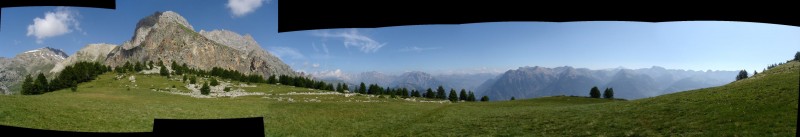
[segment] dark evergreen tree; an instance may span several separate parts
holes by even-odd
[[[49,91],[49,86],[48,81],[42,72],[37,77],[34,84],[37,90],[34,92],[37,94],[41,94]]]
[[[601,95],[599,94],[601,94],[599,90],[596,86],[595,86],[591,88],[590,93],[590,97],[595,98],[600,98]]]
[[[437,92],[435,97],[438,99],[442,99],[443,100],[447,99],[445,91],[445,90],[441,85],[437,88]]]
[[[134,66],[134,70],[135,72],[139,72],[143,70],[144,68],[144,66],[142,65],[143,64],[137,61]]]
[[[267,81],[268,84],[276,84],[277,82],[275,75],[273,75],[269,77]]]
[[[464,101],[466,101],[468,96],[466,90],[464,89],[463,88],[460,92],[459,96],[459,100]]]
[[[188,78],[188,76],[187,75],[183,75],[182,80],[182,82],[186,82]]]
[[[163,76],[169,76],[169,72],[166,68],[165,66],[161,66],[160,69],[160,75]]]
[[[603,94],[603,97],[608,99],[612,99],[614,95],[613,88],[606,88]]]
[[[202,95],[208,95],[210,92],[210,88],[208,84],[209,83],[204,83],[201,89],[200,90]]]
[[[342,86],[343,86],[342,90],[343,88],[343,92],[350,92],[350,88],[349,90],[347,83],[343,83]]]
[[[489,97],[487,96],[483,96],[481,99],[482,103],[483,102],[489,101]]]
[[[753,76],[757,75],[758,73],[755,69],[754,72]]]
[[[30,75],[26,75],[25,79],[22,85],[22,89],[21,93],[24,95],[33,95],[36,93],[34,92],[35,88],[33,83],[33,79]]]
[[[472,91],[469,91],[467,101],[473,101],[471,102],[477,101],[476,97]]]
[[[191,76],[190,80],[189,78],[190,84],[196,84],[197,80],[196,81],[196,76],[192,75],[194,76]]]
[[[366,86],[362,81],[358,89],[358,93],[363,94],[367,94],[366,90]]]
[[[746,79],[748,76],[748,72],[745,70],[741,70],[737,76],[736,78],[737,82],[739,80]]]
[[[510,100],[515,100],[515,97],[512,96]]]
[[[403,98],[407,98],[410,97],[410,94],[408,89],[406,88],[402,88],[401,90],[402,94],[401,92]]]
[[[433,92],[431,88],[429,88],[426,90],[425,97],[428,98],[432,98],[430,99],[436,98],[436,96],[434,92]]]
[[[455,90],[451,88],[448,99],[452,102],[457,102],[459,99],[458,95],[456,91],[457,90]]]
[[[124,72],[131,72],[135,71],[133,68],[132,64],[128,61],[126,61],[126,62],[123,66]]]
[[[210,86],[215,86],[219,85],[219,83],[216,78],[214,78],[212,77],[210,81]]]
[[[800,61],[800,51],[798,51],[798,53],[797,51],[793,60],[798,61]]]

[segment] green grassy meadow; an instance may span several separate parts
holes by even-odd
[[[101,132],[143,132],[152,130],[153,118],[185,119],[203,119],[257,117],[264,117],[266,135],[271,136],[792,136],[796,135],[799,91],[800,63],[795,61],[773,68],[753,77],[723,86],[680,92],[648,98],[628,101],[574,97],[549,97],[511,101],[446,103],[408,101],[401,98],[386,98],[367,96],[345,96],[340,94],[324,95],[299,95],[287,93],[324,92],[317,90],[278,85],[257,84],[253,87],[233,87],[243,89],[247,92],[262,92],[266,95],[212,98],[199,98],[154,91],[175,86],[177,90],[188,90],[178,77],[171,79],[162,76],[137,74],[135,83],[128,81],[129,74],[118,80],[116,73],[107,73],[100,76],[95,81],[80,84],[76,93],[67,89],[39,95],[23,95],[0,96],[0,125],[55,130]]]

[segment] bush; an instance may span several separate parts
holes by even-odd
[[[76,85],[74,86],[73,86],[70,88],[72,92],[76,92],[77,90],[77,85]]]
[[[209,83],[205,83],[201,89],[200,90],[202,95],[208,95],[210,92],[210,88],[208,84]]]
[[[224,90],[225,92],[229,92],[230,91],[230,87],[225,87]]]
[[[192,76],[190,79],[190,84],[196,84],[196,80],[197,82],[196,77],[197,76]]]
[[[211,78],[210,83],[211,86],[215,86],[219,85],[219,83],[215,78]]]

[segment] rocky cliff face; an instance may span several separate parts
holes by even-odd
[[[13,58],[0,58],[0,93],[5,94],[11,94],[19,88],[20,82],[24,80],[24,76],[29,74],[32,75],[42,73],[49,76],[53,74],[48,72],[55,66],[55,64],[64,60],[69,56],[61,50],[48,47],[45,47],[24,52],[17,55]]]
[[[174,12],[167,11],[165,12],[158,12],[139,21],[134,37],[129,41],[111,51],[105,60],[105,64],[112,66],[117,66],[122,65],[126,62],[142,62],[151,61],[155,62],[162,61],[166,64],[174,62],[181,64],[185,63],[191,67],[200,69],[209,70],[214,67],[218,67],[226,69],[235,70],[248,74],[259,74],[263,76],[280,75],[298,76],[295,72],[280,60],[264,51],[249,35],[244,36],[228,31],[215,31],[207,32],[203,31],[204,35],[194,31],[193,29],[183,17]]]

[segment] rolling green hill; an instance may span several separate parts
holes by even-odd
[[[453,103],[422,100],[413,101],[396,98],[384,98],[371,96],[328,94],[322,91],[276,85],[258,84],[253,87],[233,86],[249,92],[260,92],[264,95],[211,98],[195,98],[190,96],[159,92],[167,90],[188,91],[186,84],[177,79],[169,79],[155,75],[134,75],[137,82],[130,82],[128,74],[119,78],[117,73],[105,73],[94,81],[80,84],[77,92],[61,90],[41,95],[21,96],[0,96],[0,124],[4,125],[56,130],[111,132],[151,131],[154,118],[206,119],[221,118],[264,117],[267,135],[274,136],[482,136],[721,136],[795,136],[797,127],[798,89],[800,74],[800,63],[795,61],[774,68],[747,79],[716,87],[687,91],[630,101],[621,101],[576,97],[549,97],[513,101]],[[233,81],[232,85],[242,85]]]

